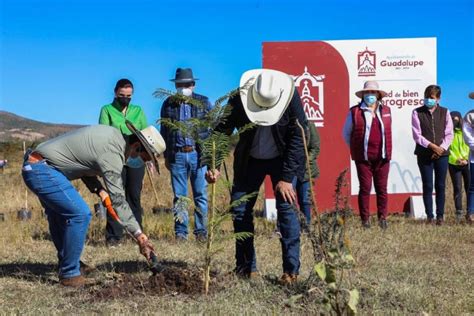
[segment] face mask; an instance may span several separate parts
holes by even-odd
[[[131,98],[125,97],[116,97],[116,99],[119,105],[123,108],[127,107],[129,104],[131,100]]]
[[[181,88],[177,88],[177,93],[189,97],[192,95],[192,89],[190,88],[185,88],[179,87]]]
[[[375,103],[377,100],[377,95],[375,94],[365,94],[364,97],[364,101],[367,105],[371,105]]]
[[[454,121],[453,119],[453,125],[455,129],[461,129],[462,127],[461,122],[460,120]]]
[[[436,99],[426,98],[424,100],[424,105],[428,107],[429,108],[433,108],[437,103]]]
[[[134,158],[130,156],[127,160],[126,165],[131,168],[140,168],[144,166],[144,162],[142,158],[138,154],[138,156]]]

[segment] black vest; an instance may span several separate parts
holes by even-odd
[[[439,146],[442,142],[445,136],[446,125],[446,121],[447,109],[438,105],[436,109],[431,113],[427,107],[423,106],[416,109],[420,123],[422,135],[424,137],[429,141]],[[430,159],[434,152],[430,149],[416,144],[415,152],[413,152],[421,158]],[[442,156],[449,155],[449,151],[446,151]]]

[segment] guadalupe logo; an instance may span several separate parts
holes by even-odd
[[[376,55],[375,51],[369,51],[367,47],[366,46],[366,50],[358,53],[358,76],[375,76],[376,74]]]
[[[305,65],[304,72],[300,75],[292,76],[301,98],[304,110],[308,120],[312,122],[318,127],[324,127],[324,83],[325,75],[314,75],[309,72],[307,67]]]

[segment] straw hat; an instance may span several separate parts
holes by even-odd
[[[158,131],[154,126],[149,126],[144,129],[140,131],[137,129],[135,127],[131,122],[127,120],[126,125],[130,130],[134,134],[137,136],[140,142],[147,152],[151,158],[158,171],[159,169],[158,163],[156,158],[166,150],[166,145],[164,139]]]
[[[363,96],[364,92],[369,91],[378,91],[380,94],[382,98],[388,95],[387,94],[385,91],[379,89],[379,85],[378,85],[377,81],[367,81],[364,83],[364,87],[363,89],[358,91],[355,93],[357,97],[362,98],[363,98]]]

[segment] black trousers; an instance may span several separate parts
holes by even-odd
[[[462,204],[462,200],[463,180],[464,182],[464,190],[466,194],[466,198],[468,195],[468,191],[470,183],[470,177],[469,164],[464,166],[453,165],[449,164],[449,173],[452,180],[453,188],[454,201],[455,205],[456,213],[460,213],[463,209]]]
[[[143,180],[145,172],[145,166],[138,168],[132,168],[124,166],[122,173],[122,178],[124,185],[126,195],[126,199],[131,208],[132,212],[140,226],[142,230],[142,218],[143,210],[141,204],[141,193],[143,184]],[[124,232],[122,227],[116,222],[107,214],[106,235],[106,241],[120,240],[123,236]]]

